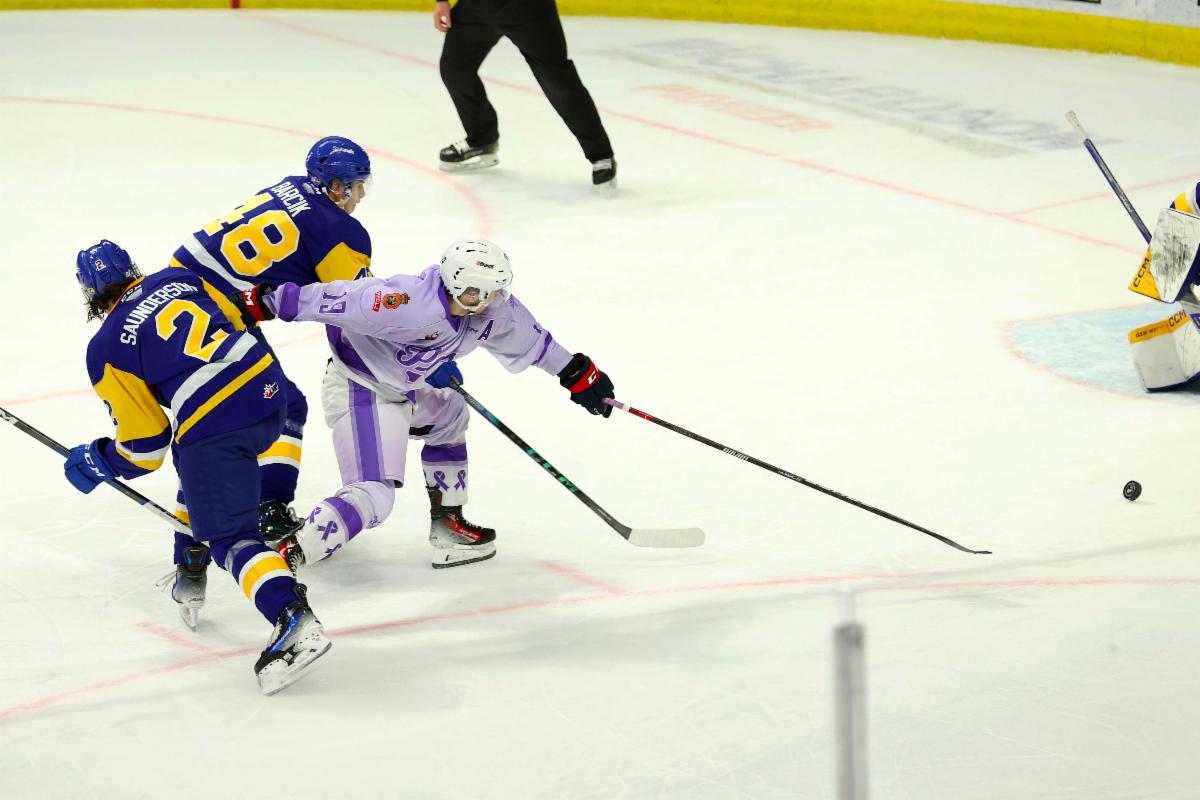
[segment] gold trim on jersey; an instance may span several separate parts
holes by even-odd
[[[201,405],[197,409],[189,418],[178,426],[175,437],[177,443],[187,431],[232,394],[268,367],[274,360],[271,355],[267,354],[255,364],[227,384]]]
[[[370,257],[353,249],[343,241],[333,248],[329,252],[316,267],[315,271],[319,281],[325,283],[340,280],[354,280],[369,273]]]
[[[119,442],[126,442],[150,438],[160,435],[170,428],[170,422],[162,410],[147,383],[139,377],[106,364],[101,379],[93,387],[98,396],[107,404],[111,416],[116,425],[115,439]],[[156,469],[163,462],[158,453],[143,454],[146,458],[145,463],[131,462],[144,469]]]

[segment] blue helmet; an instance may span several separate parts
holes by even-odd
[[[318,188],[329,188],[333,179],[340,179],[345,187],[349,187],[356,181],[366,181],[371,175],[370,159],[364,150],[348,138],[331,135],[320,140],[311,147],[306,159],[306,169],[311,180]]]
[[[86,300],[90,303],[103,294],[109,287],[133,278],[141,277],[141,273],[126,251],[112,241],[104,239],[97,244],[78,252],[76,264],[76,276]]]

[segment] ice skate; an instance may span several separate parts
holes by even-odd
[[[603,158],[592,162],[592,183],[598,190],[610,194],[616,194],[617,190],[617,164],[615,158]]]
[[[285,501],[277,499],[263,501],[259,505],[259,526],[265,543],[270,547],[275,547],[285,537],[298,531],[303,526],[303,521]]]
[[[176,565],[174,576],[170,574],[161,582],[164,586],[173,579],[171,597],[178,605],[181,618],[190,629],[195,630],[198,623],[198,616],[205,603],[206,595],[208,547],[202,544],[185,547],[182,555],[184,563]]]
[[[468,564],[492,558],[496,554],[495,541],[496,535],[494,530],[473,524],[462,516],[462,506],[442,506],[441,501],[441,491],[436,489],[428,489],[431,506],[431,523],[429,540],[432,547],[432,566],[436,569],[446,568]]]
[[[459,172],[474,171],[492,167],[498,164],[498,142],[479,147],[471,147],[465,139],[453,143],[442,149],[439,154],[439,169],[448,172]]]
[[[275,694],[303,677],[315,661],[327,652],[333,644],[325,635],[323,627],[308,604],[304,584],[297,584],[295,588],[296,598],[284,608],[275,624],[271,639],[255,664],[255,671],[261,691],[267,696]]]
[[[285,561],[292,574],[296,575],[299,567],[305,563],[304,554],[295,534],[289,534],[272,545],[267,545],[273,547]]]

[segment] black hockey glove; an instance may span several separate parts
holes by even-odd
[[[561,385],[571,391],[571,400],[579,404],[592,414],[609,417],[613,408],[602,401],[614,398],[614,386],[610,378],[596,367],[589,357],[581,353],[577,353],[558,375]]]
[[[263,300],[271,295],[275,287],[268,284],[258,284],[249,289],[243,291],[240,296],[243,312],[251,319],[259,323],[276,318],[276,314]]]

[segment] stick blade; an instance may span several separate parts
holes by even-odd
[[[640,547],[665,548],[677,548],[696,547],[703,544],[706,537],[704,531],[699,528],[667,529],[635,529],[631,529],[628,539],[630,543]]]

